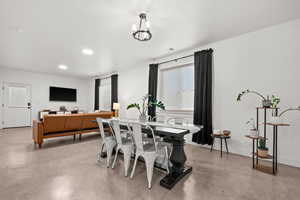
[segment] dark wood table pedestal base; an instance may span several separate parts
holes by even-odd
[[[170,157],[170,162],[173,164],[169,168],[170,173],[165,176],[160,182],[160,185],[168,189],[172,189],[176,184],[179,181],[185,176],[190,173],[192,172],[192,167],[185,166],[186,158],[186,156],[184,150],[184,138],[182,137],[164,137],[164,141],[171,143],[172,143],[173,148],[172,153]]]
[[[167,175],[160,181],[160,185],[168,189],[172,189],[176,184],[178,182],[185,176],[192,172],[192,167],[187,166],[181,171],[183,172],[174,172]]]

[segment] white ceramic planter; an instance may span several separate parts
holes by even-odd
[[[259,136],[258,135],[258,131],[256,130],[250,130],[250,136],[255,137]]]
[[[282,124],[283,122],[282,118],[278,116],[272,116],[270,119],[270,123],[277,124]]]

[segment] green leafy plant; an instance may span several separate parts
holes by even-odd
[[[137,110],[141,113],[140,109],[140,105],[136,103],[132,103],[134,104],[130,104],[127,106],[127,110],[133,108],[139,109]]]
[[[280,102],[280,98],[273,95],[271,97],[271,106],[272,108],[276,108],[277,106]]]
[[[263,95],[255,91],[252,91],[248,89],[246,90],[245,90],[239,93],[237,97],[237,101],[241,101],[242,96],[244,96],[246,94],[250,93],[255,94],[262,98],[263,100],[267,100]]]
[[[164,106],[163,102],[153,99],[151,95],[147,94],[146,95],[142,97],[140,105],[139,103],[134,103],[130,104],[127,106],[127,110],[134,108],[135,108],[139,111],[140,115],[146,115],[147,112],[149,107],[157,107],[163,110],[165,110],[165,106]]]
[[[163,110],[165,110],[165,106],[164,105],[161,101],[155,100],[151,101],[153,100],[150,100],[149,105],[151,107],[157,107]]]
[[[268,148],[266,146],[266,140],[264,139],[260,139],[259,142],[258,148],[264,150],[268,150]]]
[[[279,118],[280,117],[285,113],[289,111],[296,110],[300,111],[300,106],[299,106],[295,108],[289,108],[283,111],[279,114]]]
[[[255,122],[255,121],[252,117],[250,120],[245,123],[248,124],[250,126],[250,130],[252,130],[256,131],[257,129]]]

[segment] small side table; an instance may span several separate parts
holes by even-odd
[[[226,136],[222,134],[218,135],[220,134],[216,135],[218,134],[212,134],[212,137],[213,139],[210,151],[212,152],[215,139],[215,138],[219,138],[220,140],[220,154],[222,158],[223,150],[223,139],[224,139],[226,150],[228,155],[229,151],[228,150],[227,139],[230,139],[231,137],[230,135]]]

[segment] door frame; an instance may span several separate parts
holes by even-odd
[[[6,81],[2,81],[0,82],[1,90],[1,107],[0,111],[1,117],[1,122],[0,129],[4,129],[3,123],[5,118],[4,113],[4,106],[5,98],[5,94],[4,90],[5,84],[11,84],[20,85],[24,86],[29,87],[30,101],[31,105],[30,112],[30,122],[29,126],[33,127],[32,126],[32,84],[22,83]]]

